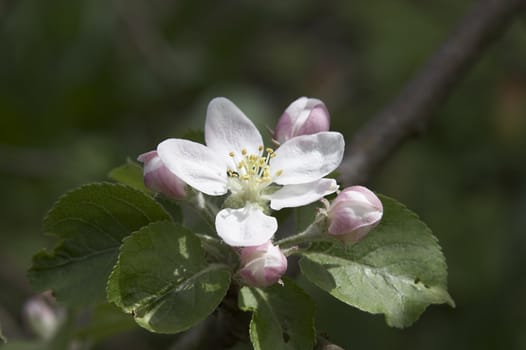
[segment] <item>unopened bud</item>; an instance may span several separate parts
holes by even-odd
[[[265,287],[277,283],[286,271],[287,269],[287,259],[278,246],[274,246],[269,240],[268,242],[258,246],[246,247],[241,249],[240,259],[242,267],[239,273],[248,285],[256,287]]]
[[[290,104],[280,118],[275,128],[274,139],[282,143],[296,136],[307,135],[329,130],[330,122],[330,115],[324,103],[320,100],[312,98],[301,97]]]
[[[65,311],[61,306],[57,305],[49,293],[42,293],[44,294],[37,295],[29,299],[24,305],[23,310],[24,317],[27,321],[31,329],[40,337],[47,340],[52,338],[56,333],[64,321],[65,319]]]
[[[154,191],[162,193],[169,197],[177,199],[183,199],[186,195],[186,183],[170,171],[164,164],[161,159],[157,154],[157,151],[150,151],[139,156],[137,160],[144,164],[144,183],[146,187]]]
[[[329,234],[345,242],[357,242],[373,229],[381,220],[383,213],[383,207],[381,202],[377,196],[370,190],[362,186],[353,186],[347,188],[340,192],[334,201],[332,202],[328,211],[329,225],[328,230]]]

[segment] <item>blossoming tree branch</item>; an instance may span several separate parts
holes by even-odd
[[[168,139],[159,143],[156,149],[138,156],[139,163],[130,162],[109,173],[114,182],[92,183],[73,190],[57,201],[44,220],[44,231],[58,239],[57,247],[34,256],[30,279],[37,290],[51,290],[58,301],[72,308],[113,303],[140,326],[154,333],[186,333],[217,317],[225,308],[235,315],[253,314],[244,331],[255,349],[312,349],[320,337],[315,331],[315,304],[307,293],[287,273],[288,259],[294,255],[299,257],[300,273],[311,283],[349,306],[348,313],[357,309],[373,314],[383,314],[389,326],[403,328],[411,325],[430,304],[454,303],[447,291],[446,263],[437,240],[426,225],[412,212],[394,199],[379,195],[360,185],[340,189],[335,175],[344,155],[345,143],[343,135],[331,130],[328,108],[318,99],[302,97],[291,103],[278,120],[272,136],[267,142],[247,116],[230,100],[220,97],[209,102],[204,127],[204,144],[181,138]],[[309,223],[295,229],[278,230],[291,215],[302,215]],[[185,217],[190,209],[196,212],[206,225],[199,225]]]
[[[210,103],[206,116],[204,140],[169,139],[160,143],[156,150],[138,156],[139,163],[129,162],[110,171],[111,182],[91,183],[70,191],[58,200],[44,219],[44,232],[56,238],[56,247],[36,254],[29,275],[35,289],[45,292],[27,302],[24,312],[33,330],[45,343],[41,349],[70,349],[65,337],[79,345],[90,332],[107,335],[138,325],[151,332],[177,334],[176,348],[224,348],[246,341],[256,349],[298,349],[323,348],[331,342],[315,329],[316,305],[304,289],[306,281],[350,306],[345,312],[361,311],[383,315],[389,326],[403,328],[412,325],[430,304],[454,303],[447,291],[447,267],[436,237],[416,215],[395,200],[358,185],[341,189],[337,184],[362,182],[392,151],[430,119],[431,113],[446,97],[485,49],[524,7],[524,0],[483,0],[477,1],[450,37],[393,102],[349,141],[343,164],[344,136],[331,131],[328,108],[318,99],[301,98],[293,102],[277,121],[272,140],[265,141],[253,124],[229,99],[217,98]],[[290,257],[298,256],[302,284],[288,270]],[[190,212],[195,211],[206,225],[197,225]],[[301,219],[294,229],[291,218]],[[84,327],[78,326],[79,314]],[[5,341],[0,328],[0,341]]]

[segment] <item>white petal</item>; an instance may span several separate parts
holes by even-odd
[[[215,224],[218,235],[230,246],[253,246],[260,245],[271,239],[277,229],[277,221],[274,217],[265,215],[259,207],[248,203],[244,208],[236,209],[227,208],[220,211],[216,217]]]
[[[286,185],[277,191],[266,197],[266,198],[271,200],[270,207],[274,210],[279,210],[283,208],[303,206],[314,202],[324,197],[325,196],[335,192],[339,188],[335,179],[327,179],[323,178],[310,183],[291,185]]]
[[[204,193],[212,196],[225,194],[227,191],[227,166],[223,158],[216,155],[204,145],[190,141],[181,139],[167,139],[159,144],[157,150],[159,156],[167,168],[190,186]]]
[[[212,100],[208,105],[207,116],[205,124],[205,138],[207,146],[214,150],[220,156],[228,158],[229,152],[235,152],[239,158],[243,149],[247,150],[249,154],[260,154],[258,147],[263,145],[262,137],[255,126],[236,105],[229,100],[221,97]]]
[[[273,179],[275,183],[284,185],[305,183],[314,181],[323,177],[337,168],[341,162],[343,155],[345,146],[343,136],[337,132],[320,132],[315,134],[298,136],[293,138],[281,145],[276,151],[276,157],[271,163],[271,176],[282,170],[281,175]]]

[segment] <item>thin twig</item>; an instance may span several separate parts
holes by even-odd
[[[462,20],[443,45],[429,60],[415,77],[389,105],[354,135],[341,166],[342,180],[346,185],[366,182],[374,171],[407,139],[422,132],[426,127],[437,108],[446,100],[453,88],[466,74],[485,49],[512,23],[513,17],[517,16],[526,4],[526,0],[482,0],[477,2]]]

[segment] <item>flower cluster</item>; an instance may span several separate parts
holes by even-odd
[[[339,167],[345,148],[343,135],[329,130],[330,118],[325,104],[317,99],[302,97],[293,102],[283,113],[276,126],[273,136],[277,149],[266,147],[258,130],[239,108],[226,98],[215,98],[209,103],[205,125],[205,145],[184,139],[171,138],[160,143],[156,150],[143,154],[137,159],[144,164],[144,182],[147,187],[175,199],[183,199],[188,195],[189,187],[208,196],[226,196],[222,209],[215,215],[215,228],[218,235],[226,244],[239,249],[241,266],[240,274],[247,284],[263,287],[275,283],[286,272],[287,260],[280,249],[272,244],[272,239],[278,227],[278,223],[272,212],[287,208],[303,206],[317,201],[338,191],[337,181],[325,177]],[[382,215],[382,204],[374,194],[363,187],[354,186],[339,193],[326,212],[329,223],[327,233],[345,241],[357,241],[378,223]]]

